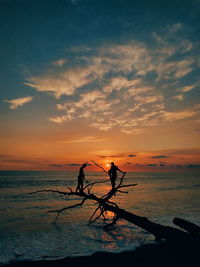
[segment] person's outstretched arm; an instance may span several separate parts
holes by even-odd
[[[125,172],[121,170],[117,167],[117,170],[120,171],[120,172],[125,174],[127,172]]]

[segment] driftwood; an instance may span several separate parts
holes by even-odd
[[[165,240],[175,242],[180,242],[184,241],[188,242],[196,240],[194,241],[200,243],[199,232],[199,227],[189,222],[182,219],[175,218],[174,223],[180,226],[188,231],[188,232],[183,231],[179,229],[170,226],[166,226],[150,221],[148,218],[139,216],[120,208],[115,202],[111,201],[111,198],[115,195],[119,193],[129,193],[123,189],[135,186],[138,184],[123,184],[125,176],[125,172],[120,179],[118,184],[113,190],[113,188],[104,195],[99,197],[92,193],[92,189],[96,184],[100,183],[104,183],[109,181],[109,179],[104,181],[97,181],[89,184],[84,187],[83,191],[77,192],[68,186],[68,191],[50,190],[40,190],[35,192],[29,193],[31,194],[47,192],[50,193],[56,193],[64,196],[71,197],[76,196],[80,197],[81,201],[71,206],[64,207],[60,209],[53,210],[47,211],[50,213],[57,213],[54,223],[56,221],[61,213],[67,210],[80,206],[81,207],[88,200],[93,200],[97,206],[89,220],[89,224],[93,223],[97,220],[101,218],[105,221],[106,219],[106,211],[110,211],[114,214],[112,223],[108,224],[103,227],[107,228],[115,224],[119,219],[123,219],[141,228],[154,235],[157,240]],[[96,162],[95,164],[100,167]],[[103,168],[103,171],[107,172]]]
[[[179,218],[174,218],[173,221],[173,223],[177,225],[181,228],[182,228],[188,232],[194,235],[199,235],[200,233],[200,227],[193,223],[183,219]]]

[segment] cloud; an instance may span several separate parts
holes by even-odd
[[[183,24],[181,23],[178,23],[168,26],[169,28],[169,32],[172,33],[179,31],[183,26]]]
[[[99,158],[118,158],[123,156],[117,155],[100,155]]]
[[[136,155],[134,154],[129,154],[128,157],[136,157]]]
[[[69,113],[68,115],[64,115],[50,118],[48,119],[53,122],[58,123],[68,122],[72,120],[72,117]]]
[[[39,76],[31,76],[27,77],[27,82],[24,84],[34,88],[38,91],[43,92],[48,92],[54,95],[58,99],[63,95],[73,95],[76,91],[76,89],[89,84],[93,82],[98,79],[101,79],[103,75],[107,72],[108,67],[104,64],[102,62],[100,58],[84,58],[76,57],[74,64],[77,66],[69,68],[70,67],[55,69],[50,71],[43,75]]]
[[[164,163],[163,163],[159,163],[159,166],[162,167],[164,167],[168,165]]]
[[[25,103],[28,103],[32,101],[33,99],[33,97],[32,96],[28,96],[26,97],[20,98],[9,100],[5,100],[3,101],[9,103],[9,108],[15,110],[19,107],[23,106]]]
[[[58,59],[58,60],[52,63],[52,64],[56,66],[61,67],[66,63],[66,59]]]
[[[48,166],[53,167],[64,167],[66,165],[62,164],[51,164]]]
[[[102,131],[108,131],[112,129],[118,129],[125,134],[138,135],[142,134],[145,128],[163,124],[169,124],[170,122],[192,118],[198,115],[199,111],[192,107],[192,103],[184,106],[187,96],[185,93],[193,89],[196,85],[195,81],[192,85],[184,85],[183,78],[185,79],[187,75],[197,68],[196,58],[192,53],[194,46],[190,41],[180,35],[184,28],[184,24],[176,23],[165,28],[162,33],[153,33],[153,43],[149,44],[135,40],[128,41],[121,44],[105,44],[100,47],[88,47],[84,46],[72,47],[70,51],[74,55],[66,59],[63,57],[54,62],[49,69],[39,75],[27,77],[26,85],[30,86],[41,92],[46,92],[52,94],[58,101],[56,107],[61,114],[58,116],[48,118],[55,123],[67,123],[73,120],[80,119],[85,122],[87,126],[95,128]],[[178,100],[180,104],[175,106],[175,100]]]
[[[189,164],[184,167],[188,168],[200,168],[200,164]]]
[[[162,114],[162,118],[167,121],[175,121],[179,120],[193,117],[199,113],[196,110],[192,109],[185,109],[187,110],[177,111],[172,112],[170,111],[164,111]]]
[[[184,99],[184,95],[180,94],[180,95],[173,96],[173,100],[174,99],[181,101]]]
[[[38,166],[39,162],[36,160],[32,160],[16,157],[3,157],[1,160],[2,162],[11,163],[27,164],[37,164]]]
[[[129,166],[133,164],[130,162],[125,162],[124,164]]]
[[[84,164],[82,163],[68,163],[64,165],[71,166],[73,167],[74,166],[81,166]],[[87,162],[86,161],[86,165],[89,166],[93,166],[91,163]]]
[[[74,163],[68,163],[65,165],[70,166],[82,166],[84,164]]]
[[[162,158],[169,158],[171,156],[163,155],[157,155],[155,156],[150,157],[153,158],[159,158],[157,159]]]
[[[87,143],[94,142],[101,142],[105,140],[103,138],[99,138],[94,136],[83,136],[85,137],[81,137],[76,139],[66,140],[60,141],[60,143],[85,143],[89,142]]]
[[[8,158],[12,156],[5,154],[0,154],[0,158]]]
[[[107,93],[112,93],[112,91],[119,91],[123,88],[129,89],[130,88],[129,92],[130,94],[131,90],[137,88],[137,85],[141,83],[141,80],[139,79],[129,80],[125,77],[122,77],[118,76],[120,77],[115,77],[110,80],[107,84],[107,85],[104,86],[103,91]]]
[[[198,84],[192,84],[194,85],[187,86],[181,87],[183,88],[176,90],[183,93],[188,92],[195,88],[197,85]]]

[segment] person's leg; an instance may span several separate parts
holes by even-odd
[[[79,191],[80,193],[81,189],[81,179],[82,178],[78,177],[78,184],[76,190],[77,193]]]
[[[111,179],[111,184],[113,189],[115,189],[115,180],[113,179]]]
[[[83,180],[81,180],[80,185],[80,190],[83,191]]]

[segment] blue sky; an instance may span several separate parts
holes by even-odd
[[[7,154],[11,153],[13,157],[23,157],[29,154],[30,148],[21,150],[22,145],[13,150],[13,143],[18,143],[27,138],[35,144],[37,135],[38,146],[44,143],[43,136],[47,136],[48,142],[64,142],[67,150],[67,144],[75,144],[70,149],[76,151],[75,143],[77,139],[79,144],[92,143],[97,147],[90,147],[86,154],[90,153],[96,155],[100,151],[99,143],[105,141],[101,151],[109,149],[110,153],[121,150],[125,152],[176,149],[190,149],[191,153],[198,148],[199,129],[200,45],[200,0],[186,1],[133,1],[123,0],[108,1],[74,0],[46,1],[0,0],[0,35],[1,59],[0,66],[1,78],[0,82],[1,98],[0,102],[3,146],[2,150]],[[43,161],[47,155],[42,154]],[[148,136],[151,142],[147,142]],[[78,158],[76,153],[74,159]]]

